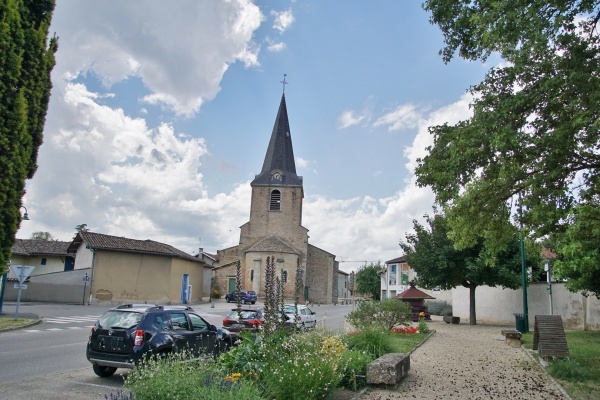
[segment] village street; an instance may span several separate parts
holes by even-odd
[[[40,400],[61,399],[91,399],[96,400],[111,392],[122,388],[123,378],[128,371],[120,368],[113,377],[106,379],[96,376],[85,356],[85,350],[91,326],[100,315],[111,307],[93,305],[89,306],[48,303],[21,303],[19,309],[19,317],[37,315],[42,319],[42,323],[18,330],[0,333],[0,371],[0,399],[22,400],[35,398]],[[319,326],[335,329],[342,329],[345,315],[352,310],[352,305],[313,305],[312,308],[316,313]],[[221,326],[223,318],[236,305],[219,300],[212,304],[205,302],[191,305],[197,313],[216,326]],[[3,312],[8,315],[15,315],[15,303],[4,303]]]

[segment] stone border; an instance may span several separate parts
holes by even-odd
[[[407,353],[409,356],[426,342],[436,333],[436,329],[432,329],[427,333],[425,338],[416,346],[409,352]],[[371,386],[367,386],[354,394],[352,398],[353,399],[355,399],[360,400],[365,393],[370,390],[377,389],[377,388]]]
[[[572,400],[572,399],[562,386],[551,376],[547,369],[548,363],[540,357],[536,358],[533,354],[533,350],[526,349],[524,343],[521,346],[522,351],[526,353],[529,358],[536,364],[540,366],[548,378],[553,384],[563,395],[567,400]]]
[[[31,322],[24,325],[19,326],[0,329],[0,333],[5,332],[13,331],[27,328],[41,323],[42,319],[37,316],[38,315],[32,316],[31,314],[29,315],[33,317],[27,319],[33,319],[35,320]],[[7,314],[1,314],[0,318],[13,318]]]

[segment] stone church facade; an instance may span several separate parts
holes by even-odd
[[[265,268],[268,256],[274,260],[276,274],[284,281],[284,296],[288,302],[294,299],[296,278],[299,273],[302,283],[300,300],[315,303],[328,303],[337,302],[337,286],[339,265],[334,255],[309,243],[308,229],[302,226],[302,208],[304,195],[302,178],[296,174],[296,170],[286,104],[284,93],[281,101],[261,172],[255,178],[251,183],[252,191],[250,209],[250,220],[241,227],[239,245],[217,251],[218,265],[213,270],[217,285],[222,293],[231,292],[235,288],[236,264],[240,261],[242,276],[242,289],[257,291],[259,298],[264,297],[265,285]]]

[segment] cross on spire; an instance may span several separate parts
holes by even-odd
[[[285,85],[288,84],[289,84],[286,80],[286,78],[287,74],[284,74],[284,77],[283,81],[280,82],[283,84],[283,93],[285,93]]]

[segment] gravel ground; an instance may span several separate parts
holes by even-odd
[[[440,317],[432,317],[433,321],[428,326],[436,332],[425,343],[411,354],[409,373],[404,377],[397,390],[369,390],[355,395],[354,400],[421,399],[571,399],[566,393],[522,347],[510,347],[505,342],[500,330],[515,327],[479,325],[473,326],[463,323],[456,325],[444,323]]]

